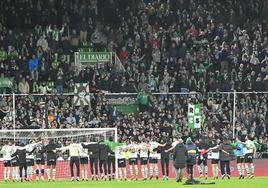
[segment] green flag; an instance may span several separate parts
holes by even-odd
[[[199,104],[193,104],[195,105],[189,104],[188,107],[188,124],[189,128],[201,128],[201,105]]]
[[[77,83],[75,84],[74,93],[74,102],[75,106],[81,106],[90,105],[90,95],[89,84],[85,83]]]

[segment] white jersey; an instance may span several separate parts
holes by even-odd
[[[137,158],[138,156],[138,148],[139,148],[137,144],[129,144],[128,146],[129,154],[129,158]]]
[[[246,147],[245,154],[253,153],[254,148],[255,146],[253,141],[249,140],[248,139],[245,143],[245,149]]]
[[[208,159],[219,159],[219,157],[220,153],[218,149],[215,149],[208,152]],[[218,145],[217,145],[213,148],[217,148],[220,146]]]
[[[80,157],[86,158],[84,157],[88,157],[88,149],[84,148],[83,147],[81,143],[80,148],[80,152],[81,150]]]
[[[147,144],[146,143],[142,143],[139,145],[140,153],[140,157],[143,158],[148,158],[149,149]]]
[[[26,150],[26,151],[30,152],[34,150],[35,146],[39,143],[35,143],[33,144],[29,144],[25,146]],[[28,159],[34,159],[34,155],[32,154],[28,155],[25,157]]]
[[[13,146],[12,146],[7,145],[3,146],[0,152],[3,156],[3,161],[9,161],[13,158],[10,156],[14,153],[13,150],[14,149]]]
[[[150,142],[150,152],[149,157],[154,158],[158,158],[159,159],[160,158],[160,154],[156,153],[158,152],[152,151],[157,148],[158,148],[159,144],[158,142]]]
[[[117,159],[125,159],[125,150],[128,148],[124,145],[120,146],[117,146],[115,150],[115,155]]]

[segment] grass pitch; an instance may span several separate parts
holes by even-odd
[[[176,183],[174,179],[166,181],[161,180],[150,180],[144,181],[140,180],[136,181],[91,181],[75,182],[67,181],[44,182],[14,182],[16,183],[10,182],[0,182],[0,187],[3,188],[75,188],[116,188],[165,188],[186,187],[190,187],[186,185],[183,185],[184,181],[181,183]],[[210,188],[214,187],[221,188],[268,188],[268,177],[256,177],[253,179],[249,179],[239,180],[235,177],[230,180],[224,179],[226,180],[215,180],[216,185],[194,185],[193,188]],[[202,180],[200,181],[206,182],[210,182],[215,181],[210,179],[206,181]]]

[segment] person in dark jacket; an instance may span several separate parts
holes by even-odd
[[[23,180],[23,169],[25,173],[24,174],[25,178],[24,178],[27,182],[27,171],[26,154],[28,153],[32,153],[27,151],[25,146],[24,143],[21,143],[14,154],[13,153],[11,157],[17,157],[18,159],[19,166],[20,178],[22,182]]]
[[[56,170],[57,154],[57,148],[60,148],[61,146],[57,144],[54,143],[53,139],[51,139],[48,144],[44,147],[42,152],[46,153],[47,159],[47,168],[46,172],[47,172],[48,181],[50,181],[51,177],[51,167],[52,169],[52,180],[54,181],[56,177]]]
[[[220,161],[220,165],[222,177],[223,180],[226,175],[230,180],[231,171],[230,173],[230,165],[231,155],[229,155],[233,152],[233,148],[230,141],[226,138],[223,141],[223,143],[219,145],[220,156],[219,157]]]
[[[187,158],[187,150],[184,144],[182,139],[179,139],[177,144],[174,150],[173,157],[175,170],[176,176],[176,182],[181,182],[181,181],[183,177],[183,173],[185,166]]]
[[[92,180],[96,179],[97,181],[98,179],[98,171],[99,155],[99,145],[98,143],[94,143],[95,140],[92,141],[94,142],[87,145],[83,144],[82,143],[82,147],[88,149],[88,151],[90,158],[90,167],[92,176]],[[95,178],[94,175],[94,169],[95,171]]]
[[[99,167],[101,175],[101,179],[105,178],[104,179],[106,182],[107,176],[107,169],[108,165],[107,167],[108,161],[108,146],[104,144],[99,144]],[[103,173],[104,170],[104,175]]]
[[[191,137],[187,138],[186,142],[187,156],[187,170],[188,178],[189,180],[193,180],[193,170],[194,166],[196,163],[196,158],[198,150],[196,145],[192,142],[191,138],[189,138]]]
[[[166,139],[163,139],[162,142],[163,147],[159,147],[160,152],[161,156],[161,168],[162,170],[163,180],[168,180],[169,174],[169,156],[170,152],[165,152],[165,150],[169,149],[171,147],[171,143],[169,141],[168,143]]]

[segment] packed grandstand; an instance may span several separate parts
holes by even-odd
[[[55,129],[78,128],[101,128],[118,127],[119,141],[126,142],[131,139],[163,142],[162,138],[180,137],[185,141],[190,135],[194,140],[204,136],[210,139],[221,139],[225,136],[232,140],[234,134],[243,138],[249,135],[258,143],[258,157],[267,157],[268,147],[268,115],[267,111],[268,73],[268,46],[267,1],[247,0],[222,1],[210,0],[206,1],[186,0],[175,1],[131,0],[99,1],[93,0],[87,1],[81,0],[67,1],[1,0],[0,5],[0,75],[1,111],[0,129]],[[91,53],[106,52],[114,53],[123,69],[119,69],[116,63],[89,64],[80,69],[75,62],[75,52],[87,52]],[[188,103],[202,104],[202,129],[188,129]],[[88,105],[74,105],[76,83],[86,83],[89,88],[90,98]],[[116,100],[122,103],[114,106]],[[6,114],[4,108],[9,108]],[[15,122],[13,118],[15,112]]]

